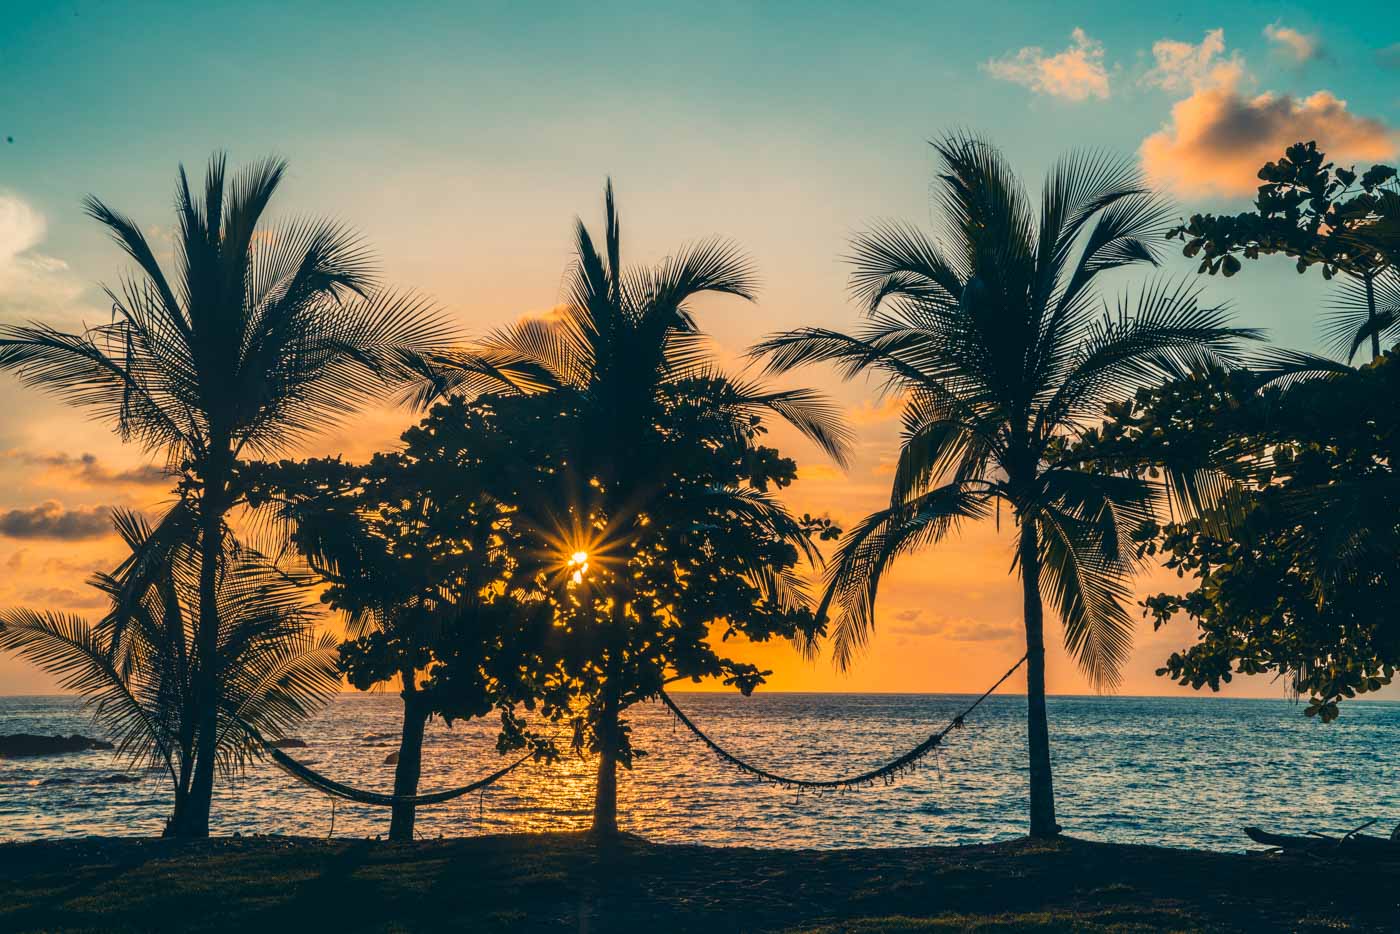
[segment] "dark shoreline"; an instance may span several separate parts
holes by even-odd
[[[954,847],[813,851],[658,845],[631,836],[603,846],[578,833],[471,837],[400,845],[371,841],[269,837],[216,839],[200,844],[133,838],[93,838],[0,844],[0,930],[419,930],[455,928],[478,931],[899,931],[1393,930],[1400,921],[1400,863],[1375,865],[1260,854],[1234,854],[1088,842],[1069,838]]]

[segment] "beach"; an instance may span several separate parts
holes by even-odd
[[[196,842],[96,838],[0,845],[0,928],[7,931],[70,930],[132,931],[176,927],[186,931],[369,930],[814,932],[937,931],[1392,931],[1400,914],[1400,863],[1384,866],[1259,854],[1221,854],[1063,839],[938,848],[810,851],[658,845],[630,836],[602,846],[582,834],[501,835],[397,845],[373,841],[248,838]]]

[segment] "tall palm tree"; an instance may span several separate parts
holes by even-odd
[[[832,406],[808,389],[775,391],[722,376],[689,306],[704,294],[728,295],[752,302],[757,284],[749,261],[729,242],[712,238],[686,246],[653,268],[625,269],[622,263],[620,221],[610,180],[605,189],[605,227],[601,250],[581,219],[575,224],[576,258],[566,281],[567,300],[551,317],[524,319],[487,337],[479,351],[483,358],[533,364],[558,390],[575,395],[581,422],[572,436],[571,469],[584,481],[580,499],[591,490],[608,490],[610,522],[614,527],[639,514],[674,480],[633,452],[647,450],[664,408],[684,405],[703,408],[711,417],[731,420],[737,434],[762,414],[777,414],[839,461],[844,461],[849,439]],[[605,685],[596,725],[600,754],[594,813],[594,831],[607,834],[616,831],[616,770],[620,708],[626,703]],[[735,507],[800,535],[800,528],[775,505],[747,491],[734,496]],[[801,600],[792,580],[771,573],[761,585],[780,601]],[[626,654],[619,646],[611,656]]]
[[[965,520],[989,516],[1000,500],[1008,506],[1018,527],[1014,565],[1022,579],[1027,671],[1031,835],[1057,834],[1045,700],[1044,599],[1050,602],[1063,622],[1065,645],[1095,685],[1111,687],[1130,648],[1132,621],[1124,605],[1136,559],[1129,533],[1154,511],[1154,488],[1139,479],[1083,472],[1063,453],[1065,438],[1144,381],[1178,373],[1194,363],[1231,356],[1235,342],[1253,333],[1227,327],[1223,310],[1201,306],[1189,288],[1152,285],[1121,298],[1116,315],[1103,310],[1095,285],[1109,270],[1155,261],[1152,243],[1167,213],[1127,164],[1099,155],[1070,155],[1050,170],[1038,212],[1000,153],[982,139],[951,136],[933,143],[941,163],[936,190],[944,225],[936,239],[897,223],[878,227],[854,241],[853,289],[868,311],[868,323],[852,335],[810,326],[770,337],[753,349],[772,373],[830,360],[846,379],[869,372],[884,377],[886,390],[904,396],[902,443],[889,504],[848,531],[829,570],[827,605],[840,608],[832,639],[836,662],[847,667],[874,627],[878,585],[895,558],[939,542]]]
[[[219,623],[216,654],[205,655],[199,639],[201,548],[188,542],[164,551],[161,567],[143,575],[144,585],[134,599],[125,593],[125,571],[145,550],[153,530],[135,513],[117,512],[114,524],[133,554],[115,574],[98,574],[91,583],[113,600],[113,611],[95,624],[66,613],[21,609],[0,613],[0,650],[12,651],[59,677],[61,685],[85,696],[96,721],[108,729],[132,767],[166,771],[174,788],[174,807],[165,832],[177,833],[188,810],[200,730],[205,728],[196,692],[208,668],[216,694],[215,757],[224,772],[240,768],[257,750],[247,728],[274,739],[318,709],[339,686],[335,641],[315,634],[314,618],[299,586],[257,554],[226,540],[215,583]]]
[[[420,388],[435,355],[449,352],[454,334],[443,316],[420,297],[377,290],[369,253],[358,237],[339,224],[313,220],[266,227],[260,222],[286,171],[284,162],[270,159],[250,166],[228,182],[224,156],[216,155],[209,164],[202,198],[192,191],[182,166],[177,187],[176,274],[169,277],[137,224],[94,197],[86,200],[87,213],[105,227],[140,270],[137,276],[110,290],[112,322],[72,335],[38,323],[0,328],[0,368],[15,370],[23,382],[63,397],[114,424],[122,437],[164,454],[170,470],[180,477],[181,499],[145,546],[157,553],[180,535],[196,535],[202,549],[199,613],[196,641],[205,658],[217,658],[219,625],[216,595],[229,514],[239,503],[238,464],[246,451],[264,457],[407,384]],[[201,719],[188,807],[177,834],[206,836],[216,763],[217,663],[200,668],[201,682],[194,685]]]

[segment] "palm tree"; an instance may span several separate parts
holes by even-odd
[[[937,239],[897,223],[880,226],[855,240],[853,289],[868,311],[868,324],[852,335],[810,326],[768,338],[754,349],[773,373],[824,360],[834,362],[845,379],[870,372],[884,377],[886,390],[904,396],[902,442],[889,504],[848,531],[829,570],[827,604],[840,608],[832,639],[836,662],[847,667],[874,627],[876,595],[882,576],[897,557],[939,542],[965,520],[983,518],[1005,502],[1018,526],[1015,566],[1022,579],[1027,668],[1031,835],[1057,834],[1045,702],[1043,600],[1049,600],[1063,622],[1065,645],[1095,685],[1111,687],[1131,646],[1132,621],[1124,605],[1136,559],[1129,535],[1155,508],[1154,488],[1142,479],[1084,472],[1063,453],[1067,437],[1142,382],[1180,372],[1192,364],[1231,356],[1234,342],[1253,333],[1227,327],[1223,309],[1202,307],[1191,289],[1153,284],[1121,299],[1116,316],[1101,309],[1096,283],[1109,270],[1156,260],[1151,244],[1167,213],[1127,164],[1099,155],[1070,155],[1051,169],[1038,212],[999,152],[981,139],[952,136],[932,143],[942,163],[936,189],[945,224]]]
[[[114,525],[133,553],[115,574],[98,574],[91,583],[113,600],[113,611],[95,624],[66,613],[21,609],[0,613],[0,649],[11,651],[59,677],[62,686],[86,696],[96,721],[108,729],[132,767],[167,771],[174,789],[174,807],[165,833],[178,833],[190,804],[196,752],[205,723],[197,698],[206,673],[215,690],[217,718],[213,735],[216,761],[226,773],[242,767],[259,749],[252,738],[259,733],[275,739],[322,706],[339,685],[334,640],[315,635],[313,617],[298,585],[260,556],[226,539],[215,582],[219,627],[216,653],[205,655],[198,637],[202,549],[188,542],[165,551],[161,567],[142,575],[145,582],[135,599],[124,593],[126,572],[145,550],[153,531],[136,513],[116,512]]]
[[[154,532],[146,547],[159,552],[180,535],[196,535],[202,549],[197,647],[206,659],[217,658],[220,627],[216,597],[228,515],[239,503],[238,465],[245,451],[264,457],[407,384],[421,385],[435,355],[449,351],[453,334],[444,317],[420,297],[375,290],[370,256],[360,240],[341,225],[322,221],[295,221],[267,229],[260,222],[285,172],[285,163],[270,159],[250,166],[227,183],[224,156],[216,155],[209,164],[202,199],[192,192],[182,166],[177,187],[176,277],[168,277],[138,225],[94,197],[86,200],[87,213],[104,226],[139,268],[139,277],[110,290],[113,321],[72,335],[38,323],[0,328],[0,367],[15,370],[24,383],[63,397],[114,424],[122,437],[164,454],[170,470],[180,476],[181,501]],[[206,837],[215,769],[218,663],[200,668],[201,681],[193,686],[201,715],[188,808],[176,833]]]
[[[605,188],[605,228],[601,251],[581,219],[575,224],[576,259],[566,281],[567,300],[552,317],[524,319],[487,337],[479,350],[483,358],[531,363],[561,392],[573,394],[580,417],[571,441],[572,471],[584,481],[580,499],[591,491],[608,490],[610,528],[625,524],[625,516],[639,516],[673,479],[633,452],[647,450],[663,410],[683,404],[705,409],[710,417],[727,419],[738,433],[765,412],[784,418],[838,461],[843,461],[849,440],[831,405],[807,389],[775,391],[723,377],[691,313],[690,302],[704,294],[728,295],[752,302],[757,284],[750,264],[732,244],[715,238],[688,245],[652,269],[623,269],[619,220],[611,180]],[[593,830],[605,835],[616,831],[616,773],[620,711],[627,701],[608,683],[596,713],[599,759]],[[783,520],[773,503],[734,496],[736,507],[798,534],[797,523]],[[770,574],[763,584],[780,601],[801,601],[792,580]],[[604,657],[621,658],[624,648],[604,649]]]

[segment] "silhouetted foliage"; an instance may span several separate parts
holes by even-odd
[[[566,633],[563,661],[583,712],[575,721],[575,746],[600,754],[594,827],[604,834],[616,830],[615,763],[630,764],[633,753],[621,712],[674,678],[718,677],[747,692],[763,680],[764,671],[725,658],[711,642],[711,626],[754,639],[790,637],[814,626],[815,619],[795,568],[800,558],[818,560],[810,539],[829,530],[829,522],[796,520],[770,492],[794,480],[795,464],[759,442],[765,414],[782,417],[840,461],[850,440],[830,404],[808,390],[773,391],[722,375],[692,317],[690,302],[707,292],[752,300],[755,282],[748,261],[725,241],[709,240],[688,246],[652,269],[622,268],[620,221],[609,182],[605,199],[605,231],[601,252],[581,220],[576,227],[576,260],[566,282],[567,300],[553,316],[527,318],[489,337],[478,351],[486,358],[533,362],[558,389],[542,396],[501,401],[513,414],[501,423],[517,434],[530,425],[553,446],[552,479],[541,492],[520,494],[521,518],[535,528],[552,584],[557,623]]]
[[[1256,259],[1262,255],[1281,254],[1294,258],[1299,274],[1316,264],[1327,280],[1340,273],[1354,280],[1334,309],[1326,331],[1328,338],[1350,358],[1367,339],[1371,342],[1373,358],[1379,356],[1382,337],[1392,336],[1400,320],[1400,189],[1396,185],[1396,168],[1377,164],[1361,173],[1329,163],[1314,141],[1290,146],[1283,157],[1262,167],[1258,174],[1264,184],[1259,187],[1254,210],[1233,215],[1194,214],[1187,224],[1172,229],[1168,235],[1185,241],[1184,256],[1201,258],[1198,272],[1231,276],[1241,269],[1240,257]]]
[[[1022,576],[1028,671],[1031,834],[1056,834],[1044,696],[1043,600],[1049,600],[1064,624],[1065,645],[1094,683],[1112,686],[1131,646],[1132,621],[1124,603],[1137,559],[1127,535],[1156,508],[1154,487],[1139,478],[1088,473],[1064,456],[1063,441],[1106,404],[1145,383],[1179,375],[1197,362],[1231,355],[1236,341],[1253,333],[1228,327],[1224,310],[1199,305],[1194,289],[1156,284],[1123,298],[1115,316],[1104,311],[1096,284],[1101,273],[1143,263],[1152,264],[1167,212],[1128,162],[1092,155],[1070,155],[1050,170],[1038,212],[1001,154],[983,140],[954,136],[934,143],[941,164],[936,189],[943,225],[936,239],[903,225],[883,225],[855,240],[853,285],[870,318],[854,336],[811,326],[769,338],[755,349],[775,372],[831,361],[843,377],[878,374],[887,392],[904,396],[902,445],[888,507],[869,516],[847,535],[833,564],[826,600],[839,609],[833,645],[838,664],[848,665],[873,630],[879,583],[896,558],[939,542],[965,520],[989,517],[1004,502],[1019,526],[1015,565]]]
[[[133,554],[114,574],[97,574],[91,584],[113,599],[113,611],[94,624],[71,614],[33,610],[10,610],[0,615],[0,650],[11,651],[57,676],[62,687],[83,695],[97,722],[107,728],[133,767],[165,770],[174,789],[174,806],[166,834],[179,833],[190,798],[196,753],[204,723],[200,687],[207,672],[217,694],[214,750],[225,773],[239,768],[258,752],[246,728],[274,739],[321,707],[339,687],[334,639],[315,635],[315,618],[299,584],[278,571],[262,556],[227,539],[215,586],[220,622],[216,654],[207,656],[198,637],[202,550],[189,540],[162,552],[162,563],[143,574],[141,592],[129,595],[124,577],[132,562],[140,559],[152,531],[136,513],[117,512],[114,524]]]
[[[1189,686],[1217,690],[1237,673],[1285,676],[1291,689],[1310,697],[1306,712],[1327,721],[1337,717],[1339,701],[1389,684],[1400,658],[1400,590],[1394,578],[1400,554],[1400,482],[1393,471],[1400,439],[1400,360],[1393,351],[1367,367],[1289,386],[1248,371],[1210,371],[1149,391],[1110,409],[1110,422],[1084,439],[1079,450],[1115,470],[1158,471],[1213,477],[1205,511],[1164,524],[1148,523],[1136,532],[1143,555],[1157,555],[1194,585],[1185,594],[1165,593],[1148,598],[1143,605],[1158,627],[1181,615],[1197,626],[1197,643],[1171,656],[1159,672]]]
[[[272,501],[291,528],[291,541],[326,583],[322,600],[346,615],[350,637],[340,645],[340,666],[351,684],[362,691],[397,678],[405,707],[394,794],[408,797],[417,794],[424,726],[433,715],[448,721],[485,716],[495,708],[503,719],[498,751],[520,749],[529,739],[541,754],[549,754],[548,744],[528,734],[515,705],[535,706],[545,677],[552,618],[545,593],[531,577],[534,559],[523,552],[523,530],[511,517],[519,508],[513,495],[527,486],[528,475],[542,468],[527,442],[501,432],[499,412],[490,398],[471,404],[459,397],[435,408],[423,422],[406,432],[402,451],[379,454],[363,466],[330,459],[256,466],[247,472],[253,506]],[[414,816],[412,804],[394,807],[390,838],[412,839]]]
[[[434,356],[449,351],[454,331],[431,305],[419,297],[377,290],[369,253],[360,239],[337,223],[297,220],[270,228],[261,223],[285,172],[283,161],[258,162],[228,181],[224,156],[216,155],[209,164],[202,196],[192,191],[182,166],[177,190],[176,275],[168,278],[138,224],[92,197],[85,207],[139,267],[139,276],[110,289],[112,322],[72,335],[39,323],[0,328],[0,368],[14,370],[24,383],[55,394],[113,423],[122,438],[164,454],[180,497],[142,546],[142,555],[131,564],[122,599],[144,592],[143,572],[163,566],[165,552],[197,539],[202,550],[197,643],[208,663],[193,686],[202,718],[188,807],[178,834],[206,837],[215,770],[219,633],[216,588],[228,534],[227,517],[243,500],[235,482],[238,463],[249,452],[265,456],[403,388],[418,398],[433,391]]]

